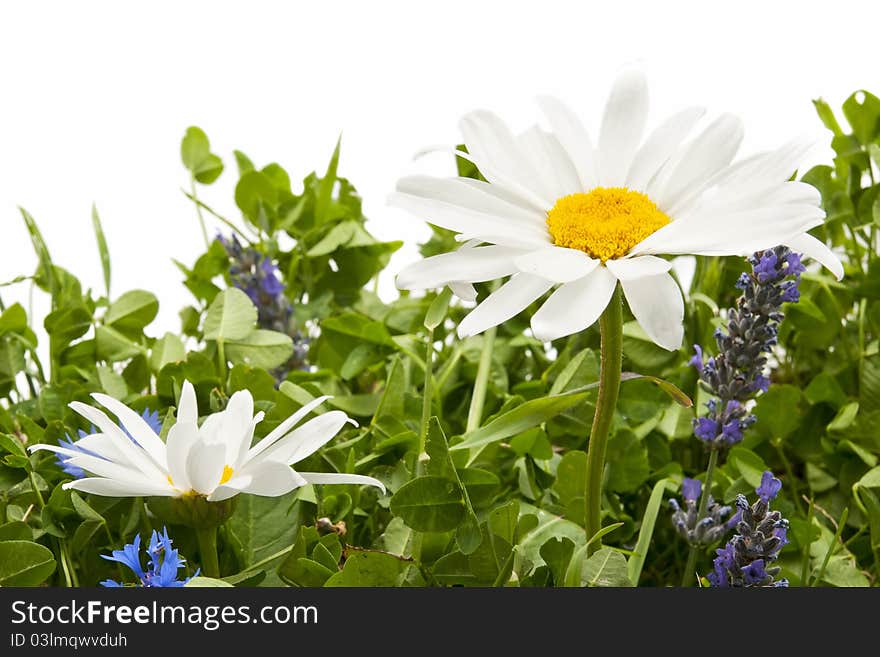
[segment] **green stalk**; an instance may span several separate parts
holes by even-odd
[[[220,574],[217,547],[217,531],[216,527],[196,529],[202,571],[205,576],[213,578],[219,578]]]
[[[486,397],[489,376],[491,372],[492,358],[492,353],[497,332],[497,326],[486,330],[483,336],[483,344],[467,419],[466,432],[470,432],[480,426]]]
[[[424,463],[422,457],[425,452],[428,426],[430,418],[432,395],[432,374],[434,354],[433,341],[434,329],[426,326],[427,336],[427,343],[425,361],[425,374],[423,390],[423,398],[418,448],[412,470],[412,479],[423,475]],[[423,537],[421,533],[413,531],[412,537],[411,552],[413,558],[416,563],[421,564],[421,556]]]
[[[422,475],[423,461],[422,456],[425,452],[428,425],[430,417],[432,394],[432,375],[434,351],[433,344],[434,331],[432,327],[427,329],[427,342],[425,362],[425,373],[423,389],[423,397],[421,419],[419,435],[418,451],[416,455],[416,461],[413,468],[413,478],[417,477]]]
[[[67,588],[79,586],[78,578],[69,551],[66,539],[62,538],[56,538],[57,545],[59,553],[59,560],[65,580]],[[45,507],[45,501],[38,487],[33,471],[31,469],[28,474],[32,489],[35,494],[40,510]]]
[[[710,453],[709,462],[707,467],[706,476],[702,489],[697,515],[698,520],[704,517],[708,504],[714,472],[716,468],[718,459],[718,449],[713,449]],[[695,569],[698,550],[697,546],[692,546],[689,551],[687,562],[682,577],[681,586],[684,587],[690,586]]]
[[[809,576],[811,571],[810,552],[811,543],[807,543],[803,548],[802,561],[802,566],[800,587],[809,587]],[[808,525],[812,526],[813,508],[813,500],[811,496],[809,503],[806,518]]]
[[[225,350],[223,338],[217,338],[218,362],[220,369],[220,373],[224,391],[226,390],[227,376],[227,363],[225,355]]]
[[[206,249],[210,248],[210,243],[204,218],[202,214],[201,207],[198,201],[196,191],[196,182],[194,177],[191,177],[191,195],[194,200],[197,214]]]
[[[822,580],[830,559],[837,549],[839,541],[848,518],[849,510],[847,506],[843,512],[839,521],[834,535],[829,545],[820,568],[816,576],[809,585],[811,588],[817,586]]]
[[[623,321],[621,289],[618,284],[599,321],[601,340],[600,377],[598,394],[587,454],[587,469],[585,485],[585,520],[586,536],[588,541],[601,530],[601,501],[606,449],[611,425],[617,401],[621,377],[622,361],[622,333]],[[589,554],[601,547],[601,540],[590,543]]]

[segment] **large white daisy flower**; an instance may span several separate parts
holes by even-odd
[[[71,448],[45,444],[33,445],[30,450],[48,450],[67,457],[67,463],[78,467],[92,475],[66,483],[62,487],[105,496],[153,496],[180,497],[194,494],[205,496],[209,502],[222,501],[243,492],[265,496],[279,496],[306,484],[368,484],[385,489],[379,480],[356,474],[296,472],[291,465],[307,457],[334,437],[347,422],[355,423],[342,411],[326,412],[296,427],[302,419],[329,397],[320,397],[305,405],[256,444],[251,446],[255,428],[265,414],[254,412],[253,398],[248,391],[238,391],[231,396],[225,410],[209,415],[199,426],[196,396],[193,386],[187,381],[183,385],[175,422],[164,442],[139,414],[114,398],[98,393],[91,395],[118,418],[121,427],[100,410],[80,402],[71,402],[70,407],[92,423],[95,432],[76,441]]]
[[[511,277],[469,313],[457,328],[460,337],[476,334],[510,319],[555,287],[551,295],[530,320],[535,337],[547,341],[581,331],[599,319],[619,281],[633,315],[653,341],[670,351],[680,347],[683,336],[683,301],[679,287],[669,273],[671,262],[660,255],[745,255],[781,244],[818,260],[840,278],[844,272],[839,261],[824,244],[805,232],[823,222],[819,193],[810,185],[790,180],[807,148],[798,142],[733,163],[744,131],[739,118],[723,114],[688,141],[688,137],[705,112],[699,108],[688,108],[668,118],[645,137],[648,97],[646,81],[640,72],[626,72],[616,82],[608,100],[595,147],[579,118],[555,98],[541,98],[540,105],[552,131],[548,132],[536,126],[517,136],[493,113],[479,110],[465,116],[460,124],[468,154],[488,182],[462,178],[408,177],[400,180],[389,202],[453,232],[467,245],[458,251],[428,258],[405,268],[396,279],[400,289],[423,289],[449,285],[462,298],[474,300],[473,283]]]

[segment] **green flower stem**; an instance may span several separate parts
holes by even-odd
[[[710,453],[705,479],[702,486],[702,491],[698,508],[697,518],[704,517],[708,504],[713,479],[718,460],[718,450],[713,449]],[[689,551],[688,558],[682,576],[681,586],[686,587],[690,586],[694,575],[698,550],[698,547],[692,546]]]
[[[488,381],[491,372],[492,354],[497,333],[497,327],[492,327],[483,333],[483,342],[481,354],[468,413],[466,431],[469,432],[479,427],[481,422],[486,397]]]
[[[191,177],[191,194],[194,201],[198,218],[206,249],[210,248],[210,243],[203,215],[201,209],[200,203],[198,202],[196,190],[196,182],[194,177]]]
[[[198,543],[201,562],[202,571],[205,576],[213,578],[220,578],[219,563],[217,549],[217,527],[206,528],[196,529]]]
[[[223,389],[226,390],[227,374],[227,363],[225,353],[224,341],[219,337],[216,342],[217,343],[218,357],[218,364],[220,368],[220,373],[223,384]]]
[[[152,532],[152,528],[149,520],[149,516],[147,508],[146,501],[143,497],[137,497],[135,503],[139,508],[139,519],[141,527],[141,531],[148,535]]]
[[[68,588],[79,586],[78,577],[70,555],[66,539],[62,538],[56,538],[60,565],[65,579],[65,583]],[[41,511],[45,506],[45,501],[40,491],[33,471],[29,470],[28,474],[30,483]]]
[[[601,502],[606,448],[619,392],[622,364],[622,335],[623,319],[621,289],[619,283],[599,321],[601,338],[600,377],[598,394],[587,454],[587,470],[585,484],[585,520],[586,536],[588,541],[601,530]],[[589,554],[601,547],[601,540],[590,543]]]
[[[426,446],[427,430],[430,417],[432,397],[433,396],[432,383],[432,375],[434,355],[434,350],[433,343],[434,333],[433,329],[427,329],[427,343],[425,359],[425,372],[423,390],[423,397],[418,449],[414,466],[412,470],[413,478],[423,475],[423,456]]]
[[[802,568],[801,573],[800,586],[805,587],[809,586],[809,575],[811,571],[810,548],[812,543],[806,542],[805,543],[802,554]],[[812,527],[813,523],[813,500],[811,496],[806,515],[806,521],[808,525]]]

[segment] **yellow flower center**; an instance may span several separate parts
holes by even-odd
[[[588,193],[578,193],[560,198],[548,213],[547,220],[548,229],[556,245],[580,250],[595,258],[605,261],[624,256],[633,247],[650,235],[670,222],[670,218],[659,209],[645,194],[618,187],[603,188],[599,186]]]
[[[220,485],[224,484],[230,480],[233,474],[233,469],[227,465],[225,465],[223,470],[221,478],[219,482]]]

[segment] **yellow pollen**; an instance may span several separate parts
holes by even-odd
[[[556,245],[584,251],[591,256],[605,261],[626,255],[630,249],[650,235],[670,222],[670,218],[661,211],[645,194],[618,187],[603,188],[599,186],[588,193],[578,193],[560,198],[548,213],[547,220],[548,229]]]
[[[174,486],[174,483],[171,476],[169,475],[168,474],[167,479],[168,483],[172,486]]]
[[[221,478],[219,482],[220,485],[224,484],[230,480],[233,474],[233,469],[227,465],[225,465],[223,470]]]

